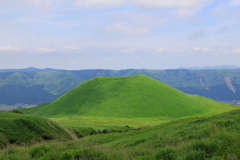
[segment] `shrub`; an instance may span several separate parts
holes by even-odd
[[[24,113],[16,109],[13,109],[12,112],[15,113],[22,114]]]
[[[109,130],[105,129],[101,132],[106,133],[110,133]]]

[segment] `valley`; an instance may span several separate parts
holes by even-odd
[[[101,76],[112,77],[124,77],[138,74],[142,74],[163,82],[177,89],[189,94],[195,94],[223,102],[231,103],[231,101],[240,101],[240,69],[216,69],[194,70],[179,69],[171,70],[155,70],[139,69],[117,70],[102,70],[98,69],[92,70],[76,70],[72,71],[64,70],[47,70],[33,69],[20,70],[7,70],[3,72],[0,72],[0,104],[13,105],[20,103],[37,105],[45,103],[50,103],[78,85],[90,79]]]
[[[0,104],[0,112],[10,111],[10,110],[22,108],[31,108],[37,106],[33,104],[22,104],[10,105]]]

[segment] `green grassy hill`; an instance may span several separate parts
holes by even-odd
[[[236,109],[230,105],[223,104],[207,98],[195,95],[188,95],[164,83],[144,75],[134,75],[136,76],[124,77],[100,77],[94,78],[81,84],[50,104],[35,107],[27,109],[22,109],[22,112],[29,114],[51,117],[91,116],[96,117],[156,117],[164,119],[183,118],[183,117],[211,115]]]
[[[4,148],[10,145],[11,144],[16,144],[20,145],[25,144],[31,144],[39,142],[46,140],[68,140],[72,139],[69,133],[65,129],[55,122],[52,121],[48,119],[36,116],[28,115],[17,113],[0,113],[0,148]]]

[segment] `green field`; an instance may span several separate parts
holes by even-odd
[[[0,160],[8,160],[12,159],[17,160],[23,159],[60,160],[78,160],[76,159],[92,160],[157,160],[161,159],[166,160],[201,160],[205,159],[214,160],[236,160],[240,159],[240,135],[240,110],[236,110],[209,117],[201,118],[191,118],[179,120],[143,129],[121,133],[111,133],[88,136],[77,140],[65,142],[55,142],[38,144],[30,147],[26,146],[11,146],[5,149],[0,150]]]
[[[92,134],[102,133],[105,131],[104,130],[108,132],[123,132],[136,129],[143,128],[151,127],[157,125],[168,122],[172,121],[174,120],[164,119],[166,120],[155,118],[119,118],[99,117],[77,117],[73,118],[49,118],[59,123],[65,127],[72,130],[80,137],[86,136]]]

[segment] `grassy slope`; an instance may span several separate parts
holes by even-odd
[[[156,160],[160,159],[173,160],[204,160],[202,159],[221,160],[225,159],[232,160],[236,160],[240,159],[240,125],[240,110],[237,110],[225,113],[205,118],[192,118],[179,120],[148,128],[135,131],[131,131],[126,133],[113,133],[90,136],[74,141],[59,143],[43,144],[26,148],[13,147],[0,151],[0,159],[6,160],[11,159],[19,160],[20,159],[37,159],[66,160],[71,159],[100,160],[144,160]]]
[[[189,160],[194,159],[230,159],[228,160],[240,159],[240,149],[239,151],[240,143],[240,128],[239,124],[240,120],[240,110],[237,110],[206,118],[192,118],[175,121],[141,130],[121,134],[117,133],[106,135],[98,135],[91,137],[87,137],[83,140],[85,143],[98,144],[96,148],[105,148],[103,150],[118,153],[125,155],[124,159],[181,159],[185,159]],[[128,158],[125,156],[131,156]]]
[[[50,104],[22,110],[25,113],[50,117],[90,116],[95,117],[124,117],[128,118],[139,117],[153,117],[165,119],[169,119],[182,117],[211,115],[235,109],[230,105],[222,104],[207,98],[194,95],[189,95],[152,78],[142,75],[136,75],[134,76],[117,78],[115,77],[101,77],[95,78],[83,83]]]
[[[72,138],[71,137],[67,131],[57,123],[45,118],[17,113],[0,113],[0,148],[4,148],[10,144],[29,144],[45,140],[49,140],[53,139],[60,140],[69,140]]]

